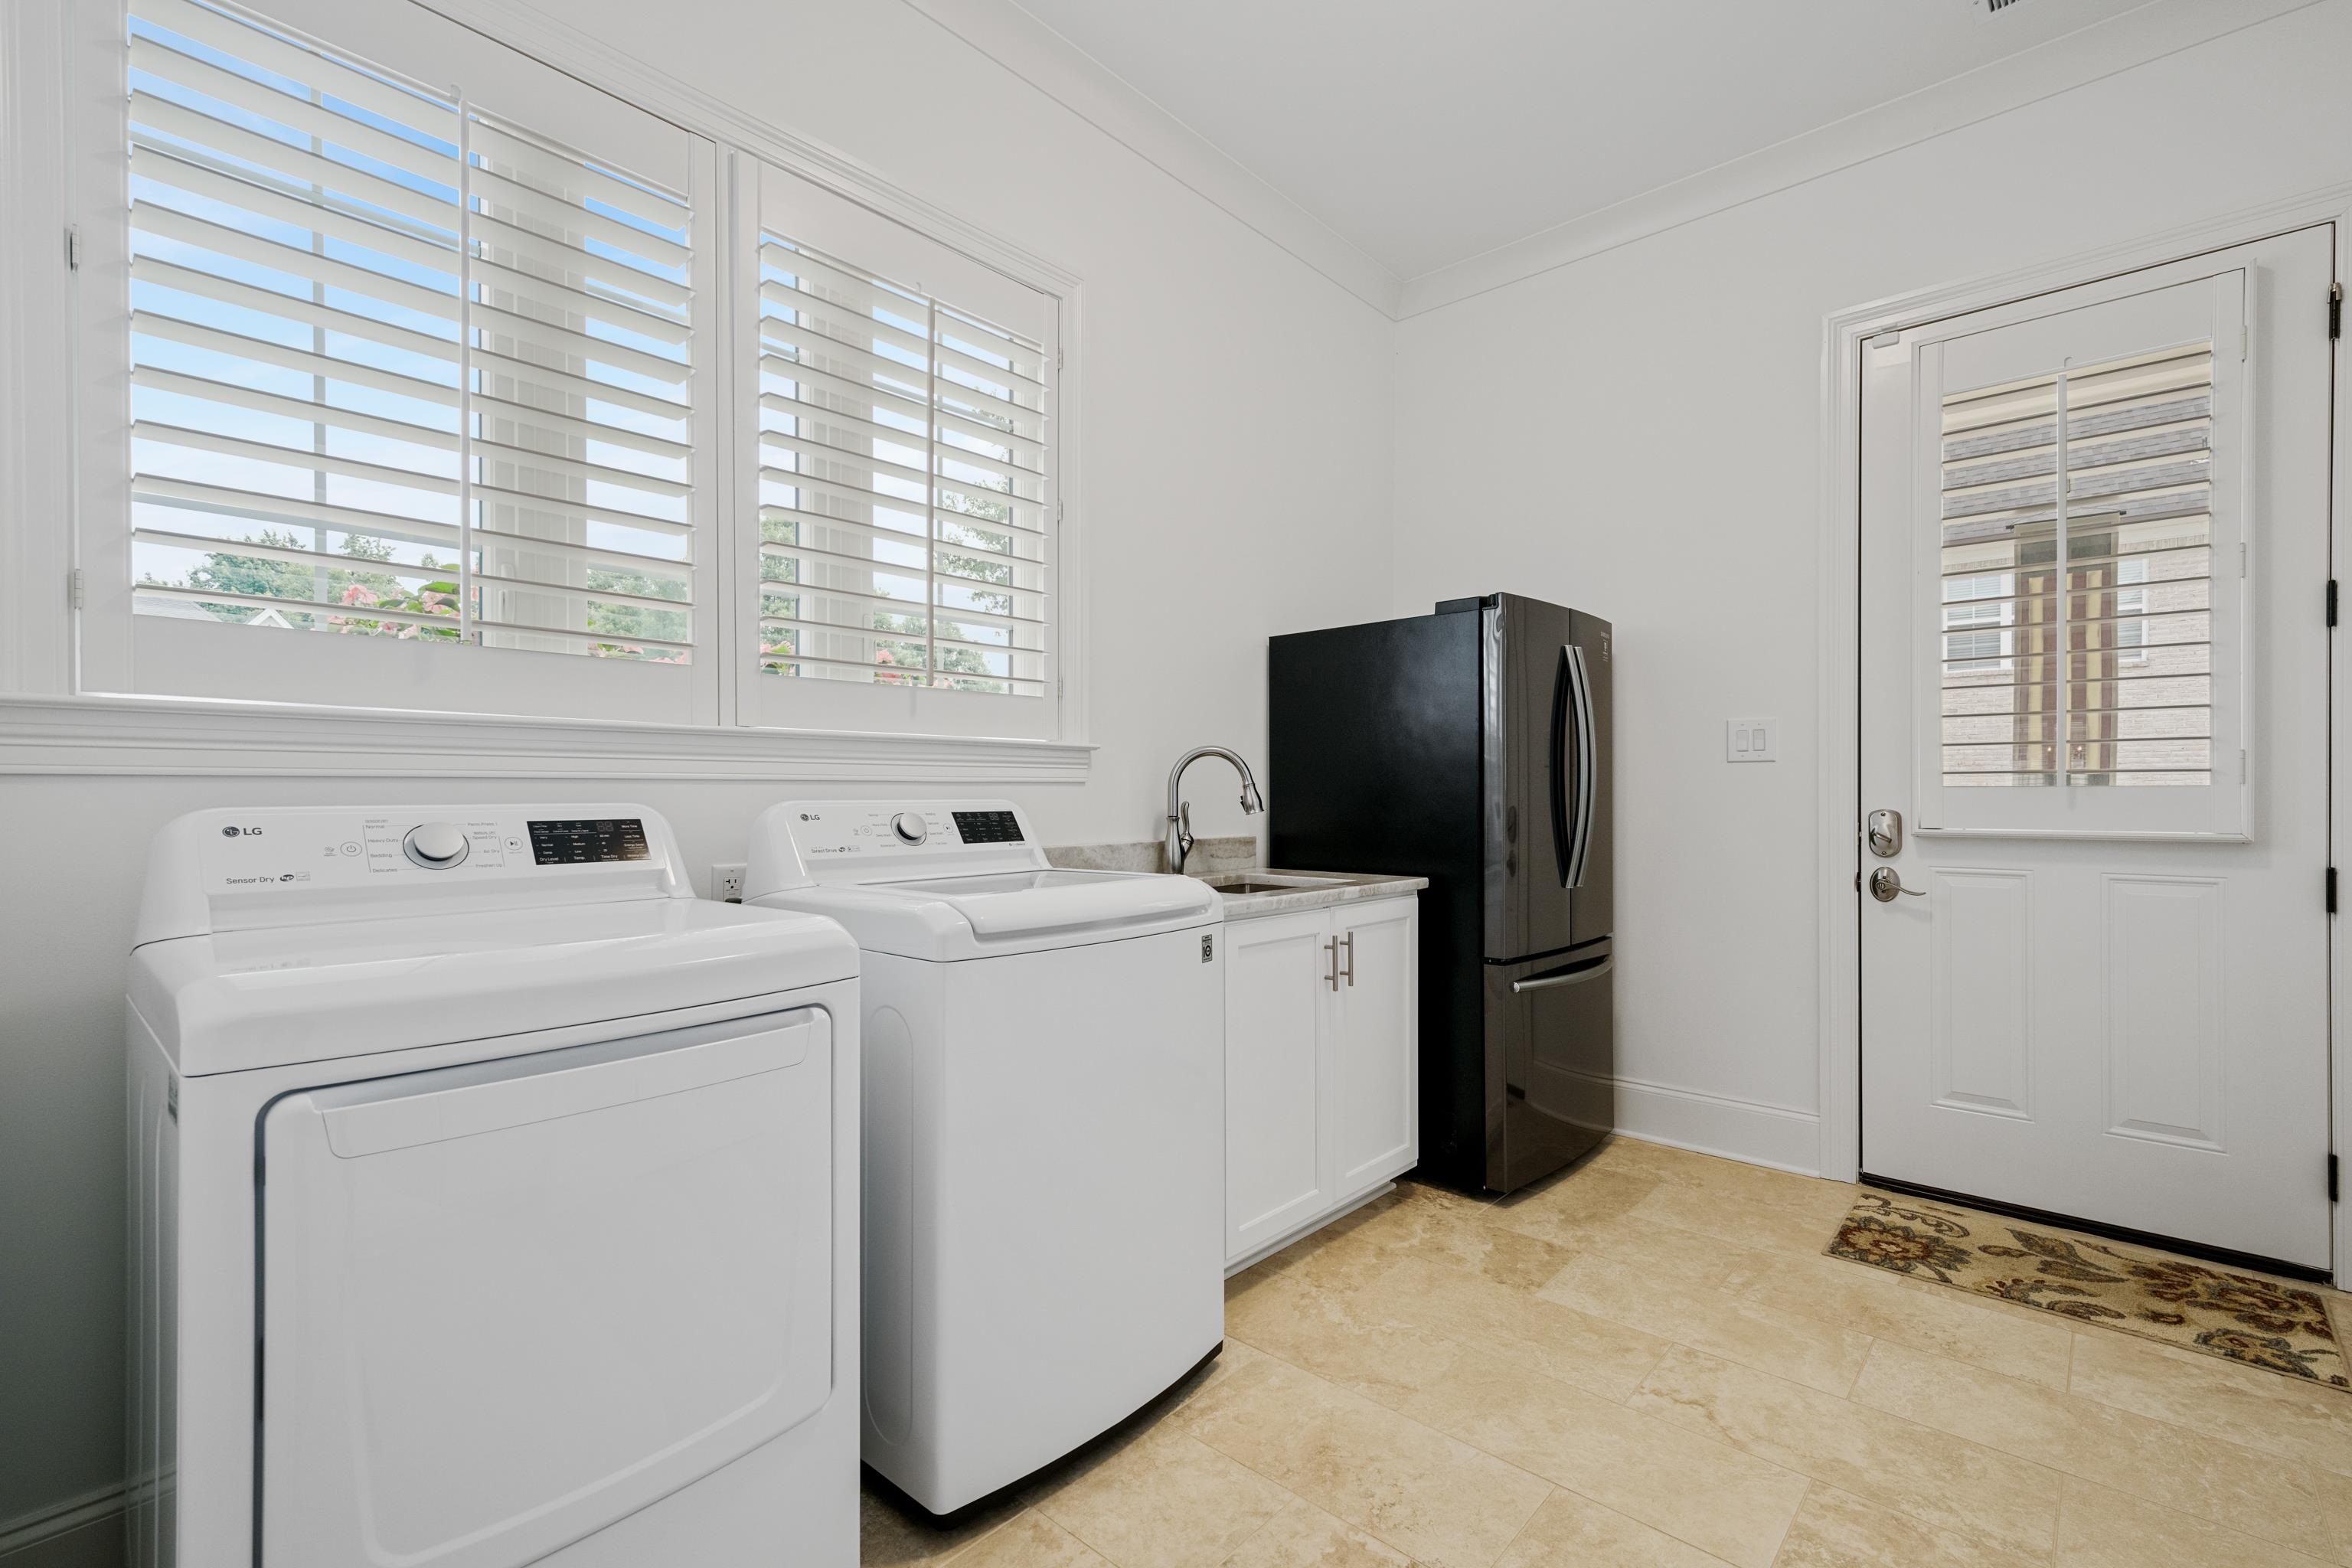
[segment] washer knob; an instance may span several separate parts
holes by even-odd
[[[444,822],[420,824],[405,836],[404,847],[407,858],[419,866],[431,869],[450,868],[464,861],[468,852],[468,843],[463,829],[458,825]]]
[[[903,812],[893,817],[891,825],[896,837],[903,843],[912,846],[923,844],[928,837],[928,824],[919,813]]]

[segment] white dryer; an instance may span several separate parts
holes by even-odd
[[[167,825],[156,842],[130,970],[131,1563],[197,1568],[443,1568],[849,1565],[857,1562],[857,951],[832,921],[694,900],[666,824],[637,805],[446,810],[276,809],[204,811]]]
[[[748,857],[746,897],[763,905],[824,913],[845,924],[861,947],[866,1073],[865,1458],[932,1512],[953,1511],[1058,1458],[1131,1414],[1223,1344],[1223,905],[1196,879],[1055,869],[1010,802],[793,802],[762,814]]]

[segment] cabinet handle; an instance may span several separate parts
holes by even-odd
[[[1328,967],[1326,978],[1329,988],[1335,992],[1339,988],[1338,954],[1339,940],[1335,937],[1326,942]]]
[[[1353,965],[1353,933],[1351,930],[1342,938],[1347,952],[1347,962],[1344,976],[1349,986],[1352,988],[1355,983]],[[1338,988],[1335,982],[1334,990]]]

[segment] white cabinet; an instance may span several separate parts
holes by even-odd
[[[1403,897],[1348,903],[1326,909],[1231,921],[1225,926],[1228,1264],[1252,1258],[1343,1211],[1363,1194],[1417,1163],[1417,899]]]

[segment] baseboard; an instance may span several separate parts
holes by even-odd
[[[1621,1077],[1613,1079],[1616,1131],[1624,1136],[1812,1176],[1819,1172],[1819,1118],[1816,1113],[1779,1105],[1740,1100]]]
[[[125,1507],[127,1484],[117,1482],[33,1510],[0,1523],[0,1559],[92,1524],[121,1511]]]
[[[1394,1180],[1383,1180],[1340,1205],[1305,1221],[1229,1263],[1225,1269],[1225,1278],[1231,1279],[1276,1253],[1351,1214],[1395,1189]]]

